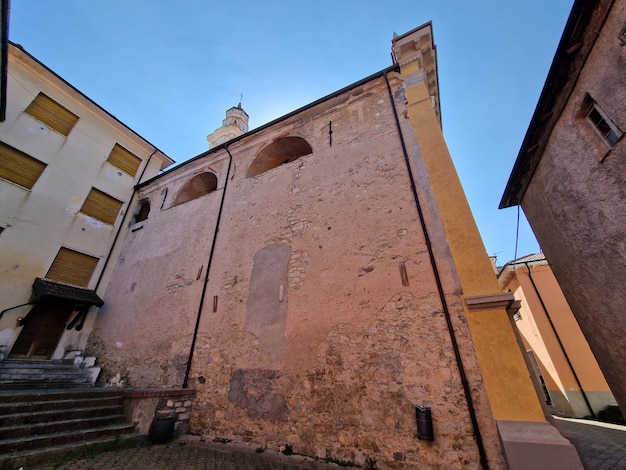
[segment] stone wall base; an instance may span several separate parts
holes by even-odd
[[[529,469],[538,470],[584,470],[584,466],[575,446],[560,434],[557,429],[547,422],[505,421],[496,421],[510,470],[525,470]]]
[[[140,434],[147,435],[153,419],[175,418],[175,433],[176,437],[188,433],[192,404],[192,399],[195,393],[195,389],[125,389],[123,393],[124,399],[124,406],[126,414],[131,420]]]
[[[562,417],[579,418],[583,418],[591,416],[582,392],[578,391],[568,391],[564,393],[560,390],[549,390],[553,405],[550,409],[554,411],[552,413]],[[613,406],[617,405],[613,395],[610,391],[585,391],[585,395],[592,407],[595,414],[598,415],[600,411],[604,410],[609,406]]]

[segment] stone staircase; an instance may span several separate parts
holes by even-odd
[[[95,358],[84,358],[80,355],[71,359],[44,361],[20,360],[8,360],[0,361],[0,390],[44,389],[57,388],[92,387],[95,382],[100,371],[100,367],[95,367]]]
[[[124,410],[122,392],[118,389],[105,389],[93,387],[94,375],[91,362],[74,364],[74,360],[48,361],[5,360],[0,362],[0,468],[10,468],[58,457],[93,447],[99,447],[137,441],[141,438],[135,431],[135,426],[129,422]]]
[[[21,465],[55,457],[82,450],[88,447],[114,443],[130,438],[136,438],[134,425],[128,423],[122,403],[123,399],[120,391],[104,389],[87,389],[83,390],[62,390],[10,392],[0,392],[0,468],[8,461]]]

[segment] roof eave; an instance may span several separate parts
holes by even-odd
[[[520,204],[542,156],[553,128],[560,116],[572,92],[586,60],[592,49],[596,39],[614,0],[576,0],[572,8],[558,46],[539,99],[509,178],[499,205],[500,210]]]
[[[94,101],[70,83],[47,66],[31,54],[21,45],[8,40],[8,44],[12,47],[18,50],[34,63],[42,68],[65,86],[69,88],[81,96],[92,105],[119,124],[124,128],[137,137],[155,151],[162,156],[164,163],[161,168],[165,168],[175,163],[175,161],[153,144],[139,134],[100,105]]]
[[[140,188],[148,185],[166,175],[206,156],[217,152],[243,139],[247,138],[264,130],[274,125],[290,118],[298,114],[357,87],[391,72],[400,70],[398,63],[393,65],[349,85],[291,112],[230,140],[191,158],[181,164],[167,170],[144,182],[137,185]]]

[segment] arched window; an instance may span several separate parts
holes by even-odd
[[[278,139],[264,148],[259,152],[250,166],[247,173],[247,177],[253,177],[286,163],[293,161],[302,156],[312,153],[312,148],[306,140],[300,137],[292,136]]]
[[[206,172],[195,176],[186,183],[177,195],[173,205],[181,204],[197,198],[209,193],[217,189],[217,178],[212,172]]]

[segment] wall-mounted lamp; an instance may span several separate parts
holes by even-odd
[[[434,441],[434,435],[432,419],[431,410],[430,406],[425,406],[415,405],[416,418],[417,422],[418,439],[421,440]]]

